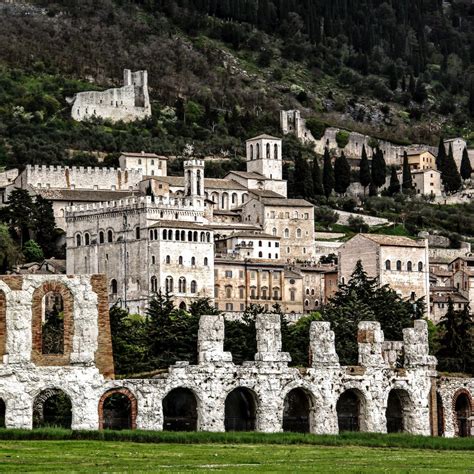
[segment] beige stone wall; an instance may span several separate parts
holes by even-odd
[[[365,271],[367,272],[368,276],[374,278],[379,276],[380,262],[378,246],[373,242],[358,235],[355,236],[338,249],[338,267],[339,281],[346,283],[350,280],[351,274],[354,272],[357,261],[361,259]]]

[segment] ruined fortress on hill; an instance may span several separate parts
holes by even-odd
[[[49,416],[48,401],[60,395],[71,404],[68,425],[74,429],[137,428],[148,430],[255,431],[265,432],[296,431],[331,434],[344,430],[375,432],[405,432],[422,435],[464,436],[471,430],[474,379],[439,376],[436,371],[436,359],[428,354],[428,334],[426,321],[415,321],[414,328],[403,329],[403,341],[385,341],[378,322],[360,322],[358,332],[358,366],[341,366],[335,350],[334,334],[327,322],[312,322],[310,333],[311,366],[304,368],[289,367],[290,355],[282,350],[280,320],[277,314],[258,315],[256,322],[257,351],[254,360],[235,366],[231,354],[224,351],[224,316],[202,316],[199,324],[197,365],[179,361],[155,378],[114,380],[113,361],[107,299],[107,281],[103,275],[71,276],[25,275],[0,277],[0,418],[7,428],[31,428]],[[64,322],[61,351],[45,351],[43,319],[48,296],[63,308]]]

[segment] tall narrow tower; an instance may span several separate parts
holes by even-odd
[[[184,162],[185,191],[185,196],[198,197],[204,197],[204,160],[192,159]]]
[[[282,143],[281,139],[269,135],[263,134],[246,141],[247,171],[259,173],[269,179],[280,180],[282,179]]]

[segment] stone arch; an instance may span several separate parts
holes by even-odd
[[[110,389],[101,396],[98,406],[99,422],[99,429],[136,429],[137,405],[137,400],[133,393],[125,387]]]
[[[314,396],[306,389],[302,387],[295,387],[288,391],[288,392],[284,398],[283,419],[283,431],[300,432],[308,433],[313,431],[315,403]]]
[[[358,388],[349,388],[340,394],[336,405],[336,409],[338,421],[339,432],[346,431],[367,431],[367,400],[363,393]]]
[[[466,389],[462,388],[457,390],[453,396],[452,403],[453,420],[455,429],[455,435],[461,437],[471,436],[470,418],[472,415],[472,410],[473,402],[471,393]]]
[[[224,419],[225,431],[255,431],[257,424],[258,400],[256,393],[252,390],[246,387],[236,387],[228,393],[225,399],[225,417]]]
[[[74,298],[69,288],[64,284],[58,281],[46,281],[34,291],[32,298],[32,346],[31,361],[37,365],[69,365],[72,348],[74,329],[73,312],[74,314]],[[43,353],[43,299],[47,293],[59,294],[62,299],[63,311],[62,309],[63,319],[63,336],[62,353],[46,354]]]
[[[63,390],[56,388],[49,388],[41,391],[33,400],[33,428],[54,427],[60,427],[70,429],[72,422],[72,405],[70,396]]]
[[[410,417],[413,412],[413,404],[407,391],[403,389],[391,389],[387,397],[386,410],[386,427],[388,433],[410,432],[411,430]]]
[[[198,427],[198,410],[199,400],[194,391],[185,387],[178,387],[173,389],[164,397],[162,402],[163,416],[163,430],[174,431],[197,431]]]

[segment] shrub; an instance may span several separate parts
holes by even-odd
[[[326,123],[323,122],[313,117],[306,120],[306,126],[310,131],[315,139],[321,139],[323,136],[325,132],[326,127],[327,127]]]
[[[336,141],[338,145],[339,148],[343,148],[348,144],[350,135],[350,132],[349,132],[345,130],[341,130],[336,133]]]

